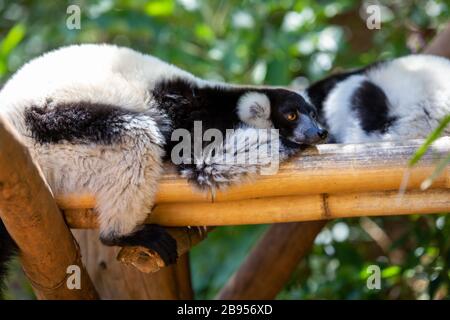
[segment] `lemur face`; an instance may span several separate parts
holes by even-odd
[[[309,145],[316,144],[325,140],[328,134],[326,130],[321,127],[317,120],[317,110],[299,94],[288,90],[280,89],[267,89],[263,91],[254,91],[244,94],[240,99],[238,103],[238,115],[241,120],[248,124],[257,128],[274,128],[278,129],[281,137],[293,143],[300,145]]]

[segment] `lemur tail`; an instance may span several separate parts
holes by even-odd
[[[5,280],[8,270],[8,264],[14,255],[18,252],[18,248],[14,241],[9,234],[6,229],[1,219],[0,220],[0,299],[2,299],[2,292],[5,286]]]

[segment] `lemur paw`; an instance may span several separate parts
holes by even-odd
[[[128,235],[110,238],[100,237],[101,241],[106,245],[113,246],[142,246],[155,252],[159,255],[166,265],[168,265],[176,263],[178,257],[177,248],[177,242],[163,227],[152,224],[147,224],[133,233]]]

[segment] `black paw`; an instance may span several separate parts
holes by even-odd
[[[124,246],[142,246],[154,251],[160,255],[166,265],[168,265],[176,263],[178,257],[176,240],[161,226],[150,224],[146,224],[140,229],[129,235],[117,237],[110,239],[101,239],[103,243],[107,245]]]

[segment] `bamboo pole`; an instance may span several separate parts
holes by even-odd
[[[20,143],[20,139],[4,119],[0,118],[0,216],[8,231],[19,247],[23,268],[32,285],[37,297],[41,299],[97,299],[98,295],[82,263],[76,243],[67,227],[50,191],[37,167],[33,162],[26,147]],[[66,272],[69,266],[79,266],[79,272],[80,288],[70,290],[67,284],[68,277],[71,273]]]
[[[433,183],[432,188],[442,188],[425,192],[409,191],[399,198],[398,190],[407,173],[408,179],[404,185],[407,190],[417,190],[424,179],[429,176],[434,169],[434,162],[445,155],[450,149],[450,138],[440,138],[418,166],[409,171],[407,161],[422,142],[417,140],[404,142],[357,145],[322,145],[309,151],[281,167],[279,173],[275,176],[262,177],[251,185],[236,187],[218,195],[218,201],[214,203],[203,195],[198,195],[182,180],[170,173],[163,178],[157,204],[147,222],[170,226],[205,225],[209,226],[319,220],[360,215],[372,215],[422,213],[434,213],[450,209],[448,188],[450,179],[449,169]],[[74,228],[96,228],[97,224],[95,213],[91,210],[81,208],[95,206],[95,200],[88,195],[59,196],[60,207],[66,208],[65,213],[67,223]],[[129,251],[134,249],[125,249],[120,258],[146,272],[153,272],[162,266],[160,259],[152,253]],[[358,190],[391,190],[395,191],[338,193],[329,195],[320,192],[334,191],[343,192]],[[178,190],[178,202],[167,202],[175,197],[171,190]],[[292,195],[267,197],[268,194],[294,194]],[[184,238],[175,236],[176,240],[182,244]],[[188,250],[191,245],[183,246],[183,250]],[[184,194],[183,186],[190,189]],[[317,194],[302,195],[316,192]]]
[[[169,203],[156,206],[145,223],[153,223],[170,227],[191,225],[214,226],[256,224],[325,220],[363,216],[376,216],[414,214],[430,214],[450,211],[450,189],[430,189],[426,191],[408,191],[402,194],[397,191],[391,191],[364,193],[327,194],[260,198],[216,203]],[[66,219],[70,227],[75,228],[91,229],[98,227],[96,216],[84,210],[65,210]]]
[[[398,190],[405,176],[409,177],[404,186],[408,190],[417,190],[424,179],[429,176],[434,169],[434,162],[445,155],[450,149],[450,138],[442,138],[433,145],[432,150],[425,156],[420,165],[409,170],[406,163],[422,141],[413,141],[390,143],[376,143],[360,145],[322,145],[309,151],[281,167],[279,173],[275,176],[262,177],[253,184],[229,189],[227,198],[225,193],[221,193],[217,202],[213,203],[202,195],[197,195],[185,181],[174,177],[172,172],[165,176],[161,184],[165,186],[160,190],[157,204],[147,222],[170,226],[204,225],[208,226],[265,223],[309,221],[353,216],[357,214],[364,215],[402,214],[409,213],[433,213],[447,210],[450,206],[441,199],[449,196],[444,189],[449,187],[449,169],[435,181],[431,188],[441,188],[445,191],[429,191],[425,193],[406,193],[402,198],[416,201],[413,207],[403,200],[398,203]],[[75,196],[59,196],[60,206],[64,208],[67,222],[73,228],[95,228],[97,224],[95,213],[89,209],[70,209],[96,206],[93,197],[87,195]],[[153,272],[164,266],[158,256],[151,252],[143,252],[141,248],[126,248],[119,258],[145,272]],[[180,190],[175,184],[189,188],[187,193],[178,193],[179,198],[187,202],[165,202],[174,197],[172,190]],[[349,198],[343,193],[329,194],[319,193],[331,191],[345,192],[357,190],[391,190],[395,191],[378,193],[362,192],[351,192]],[[185,246],[180,232],[175,238],[183,250],[187,251],[192,244]],[[292,194],[294,195],[267,197],[270,193],[275,194]],[[357,210],[359,206],[364,206],[364,211]],[[383,206],[380,202],[379,197],[383,197]],[[302,195],[315,192],[318,194]],[[195,202],[201,197],[201,201]]]
[[[446,156],[450,149],[450,137],[443,137],[436,141],[418,165],[411,168],[407,166],[408,161],[424,140],[413,140],[397,142],[383,142],[363,144],[331,145],[320,145],[303,152],[290,161],[281,165],[277,174],[268,176],[260,176],[249,184],[232,187],[224,191],[218,192],[214,199],[208,195],[198,192],[183,179],[170,172],[164,176],[160,183],[155,210],[176,203],[193,203],[198,204],[217,203],[268,197],[345,193],[399,190],[403,181],[405,189],[410,190],[419,189],[421,184],[434,170],[436,161]],[[67,195],[55,195],[59,207],[66,210],[75,209],[86,209],[95,207],[95,199],[92,195],[82,194],[71,194]],[[431,188],[450,188],[450,167],[442,175],[435,180]]]

